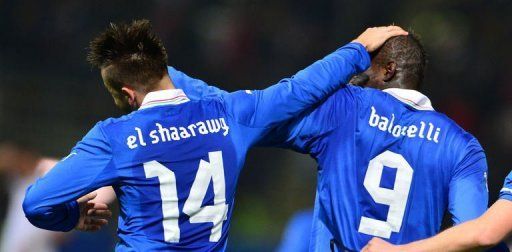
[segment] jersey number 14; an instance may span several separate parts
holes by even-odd
[[[183,208],[183,212],[188,215],[190,223],[201,223],[210,222],[214,224],[209,238],[209,242],[217,242],[221,239],[223,221],[227,219],[228,206],[225,196],[225,184],[223,160],[221,150],[214,152],[209,152],[209,162],[200,159],[199,167],[188,198],[185,203]],[[178,222],[179,214],[178,201],[178,197],[176,185],[176,178],[174,172],[167,168],[157,161],[144,163],[144,169],[146,178],[158,177],[160,184],[160,190],[162,202],[163,223],[164,237],[165,241],[171,243],[176,243],[180,241],[180,230]],[[214,200],[214,204],[201,207],[203,200],[206,195],[209,183],[213,180]]]
[[[378,220],[362,216],[358,231],[361,233],[384,238],[390,238],[392,232],[399,232],[401,228],[413,175],[413,169],[402,155],[389,151],[385,151],[374,158],[370,160],[367,172],[364,181],[364,185],[367,190],[375,202],[381,204],[388,205],[389,209],[386,221]],[[393,189],[384,188],[380,186],[383,172],[384,166],[396,169],[396,177]]]

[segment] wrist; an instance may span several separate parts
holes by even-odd
[[[364,44],[364,43],[357,39],[354,40],[350,42],[352,43],[356,43],[360,45],[365,48],[366,51],[368,51],[368,49],[367,45]]]
[[[66,205],[68,211],[69,217],[69,223],[66,231],[68,231],[74,229],[79,221],[80,215],[80,206],[76,200],[68,203]]]
[[[353,62],[355,63],[356,69],[356,73],[358,73],[362,72],[366,70],[370,67],[371,62],[371,58],[369,53],[365,46],[360,42],[356,39],[351,42],[345,46],[343,47],[347,47],[353,49],[357,51],[359,56],[358,60],[354,60]]]

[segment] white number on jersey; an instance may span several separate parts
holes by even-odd
[[[389,209],[386,221],[378,220],[362,216],[358,231],[361,233],[384,238],[390,238],[392,232],[399,232],[401,228],[413,175],[413,169],[402,155],[389,151],[385,151],[374,158],[370,160],[367,172],[364,181],[364,186],[375,201],[380,204],[388,205]],[[395,183],[393,189],[384,188],[380,187],[380,183],[382,176],[384,166],[397,169]]]
[[[211,242],[219,242],[221,235],[223,221],[227,219],[228,206],[225,197],[225,181],[222,154],[221,150],[214,152],[209,152],[209,162],[200,159],[199,168],[192,186],[189,196],[184,205],[183,212],[189,216],[191,223],[213,222],[213,226],[209,240]],[[158,177],[160,184],[160,189],[162,201],[163,224],[164,238],[166,242],[175,243],[180,241],[180,231],[178,223],[179,211],[175,175],[172,171],[156,161],[144,163],[144,170],[147,178]],[[207,191],[210,180],[213,180],[214,200],[214,205],[201,207],[202,203]]]

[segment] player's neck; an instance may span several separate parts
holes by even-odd
[[[391,88],[409,89],[417,90],[415,89],[417,89],[416,85],[412,85],[411,83],[407,83],[402,81],[392,81],[387,83],[384,89]]]
[[[159,82],[156,86],[157,87],[153,90],[151,91],[159,91],[163,90],[176,89],[173,83],[168,75],[165,75]]]
[[[135,99],[136,99],[137,104],[141,105],[147,93],[165,90],[177,89],[176,88],[168,75],[165,75],[154,88],[150,90],[146,93],[138,93],[138,94]]]

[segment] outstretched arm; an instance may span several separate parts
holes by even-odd
[[[200,99],[205,97],[223,95],[227,94],[228,92],[217,87],[209,85],[203,81],[189,76],[173,67],[168,66],[168,73],[175,87],[184,91],[190,99],[195,100]],[[368,51],[373,51],[380,47],[384,41],[391,36],[406,35],[407,33],[400,28],[395,26],[388,26],[390,27],[369,28],[354,41],[365,46]]]
[[[173,67],[168,66],[168,72],[169,76],[175,87],[183,90],[188,97],[192,100],[198,100],[205,97],[216,96],[226,94],[229,92],[227,92],[217,87],[208,85],[208,84],[201,80],[193,78],[180,71]]]
[[[417,251],[428,252],[442,252],[463,251],[484,249],[493,246],[497,244],[512,232],[512,201],[501,199],[491,206],[491,207],[484,215],[479,218],[448,229],[431,238],[404,245],[395,246],[377,238],[372,239],[363,250],[366,252],[387,252],[409,251],[413,252]]]
[[[226,102],[228,109],[240,124],[254,128],[269,128],[281,122],[291,119],[325,98],[339,88],[347,83],[350,77],[367,69],[370,64],[370,58],[367,50],[371,52],[383,44],[388,38],[398,35],[406,35],[407,33],[397,26],[388,27],[370,28],[360,35],[357,39],[297,73],[293,77],[284,79],[277,84],[263,90],[249,91],[239,91],[222,96]]]

